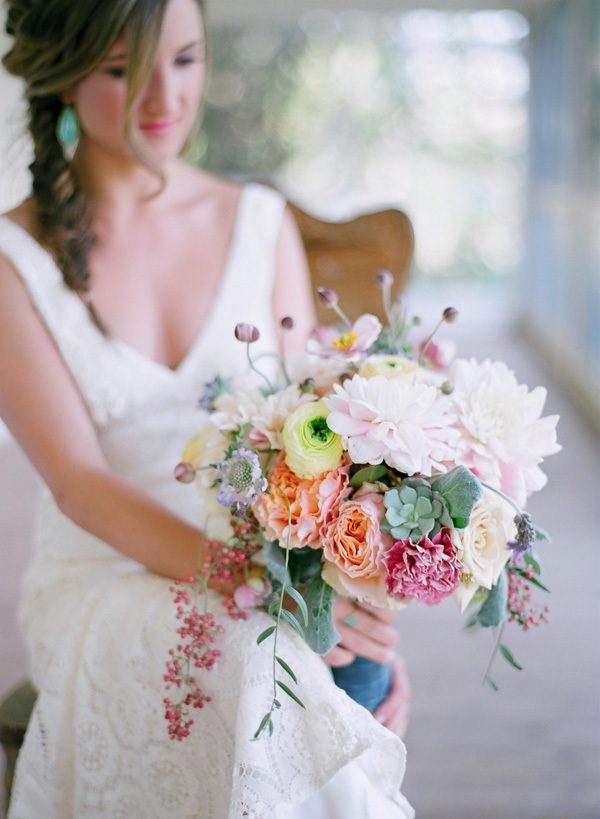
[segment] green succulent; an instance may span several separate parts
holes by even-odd
[[[417,543],[423,535],[433,538],[443,527],[452,527],[453,523],[443,498],[441,494],[432,488],[428,481],[418,478],[405,478],[398,487],[390,490],[384,494],[384,504],[386,508],[385,519],[382,528],[400,540],[409,539]]]

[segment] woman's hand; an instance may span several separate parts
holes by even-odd
[[[410,711],[410,698],[411,694],[410,683],[404,660],[401,656],[396,655],[389,664],[392,670],[392,685],[386,700],[378,707],[374,713],[375,718],[391,731],[402,738],[406,732]]]
[[[337,596],[333,610],[333,622],[341,637],[340,643],[324,656],[324,660],[332,667],[338,667],[350,664],[359,655],[380,663],[387,663],[392,669],[392,686],[386,699],[377,709],[374,714],[375,718],[391,731],[402,737],[406,731],[410,708],[410,684],[404,661],[394,650],[398,635],[392,624],[395,618],[395,612],[376,608],[365,603],[359,604],[347,598]]]
[[[340,596],[335,599],[333,610],[333,622],[341,637],[340,643],[324,656],[324,660],[332,667],[338,667],[350,664],[358,655],[380,663],[390,663],[395,656],[394,649],[398,636],[392,625],[396,614],[390,610],[378,609],[365,603],[356,603],[350,599]]]

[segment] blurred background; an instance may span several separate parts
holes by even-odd
[[[494,642],[491,633],[466,634],[452,604],[428,610],[414,606],[398,615],[398,630],[413,682],[413,717],[407,738],[409,760],[405,788],[421,819],[587,819],[600,816],[600,541],[593,517],[600,495],[600,0],[438,1],[423,7],[404,0],[258,0],[209,2],[208,20],[211,75],[205,98],[204,127],[190,153],[190,160],[223,176],[271,181],[299,206],[325,219],[343,219],[383,206],[407,211],[416,231],[416,252],[406,301],[430,325],[447,304],[457,307],[461,319],[444,334],[457,342],[460,356],[503,358],[528,386],[548,386],[546,413],[560,413],[559,438],[564,450],[547,462],[549,486],[530,502],[536,522],[552,533],[553,541],[540,548],[545,582],[552,590],[550,624],[527,634],[509,633],[506,640],[526,669],[520,673],[497,660],[498,694],[480,684]],[[16,621],[19,576],[28,556],[34,475],[9,437],[0,430],[0,561],[0,697],[27,673]],[[14,205],[28,192],[28,149],[18,84],[0,73],[0,212]]]

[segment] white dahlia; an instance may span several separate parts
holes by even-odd
[[[377,376],[369,379],[356,375],[350,380],[346,380],[343,385],[334,385],[335,394],[323,399],[331,411],[327,420],[329,427],[342,436],[344,446],[355,463],[380,464],[383,460],[390,466],[410,476],[418,472],[428,475],[437,470],[445,471],[444,462],[450,460],[454,450],[451,444],[455,433],[451,427],[454,417],[448,412],[449,402],[435,387],[406,380],[396,381]]]
[[[258,447],[282,449],[281,433],[285,420],[297,407],[304,403],[315,400],[315,396],[309,393],[302,393],[296,385],[291,385],[281,391],[265,396],[257,388],[242,390],[220,396],[215,403],[216,410],[211,417],[213,424],[222,431],[235,431],[241,428],[244,424],[249,423],[251,427],[248,437],[250,442]]]
[[[456,417],[455,427],[459,435],[455,460],[473,469],[480,478],[508,494],[520,505],[524,505],[528,495],[544,486],[547,479],[539,466],[545,456],[558,452],[561,448],[556,441],[557,415],[541,417],[547,391],[542,386],[529,391],[527,386],[518,383],[514,374],[503,362],[486,360],[480,363],[473,360],[457,359],[451,367],[448,376],[455,388],[450,397],[453,412]]]

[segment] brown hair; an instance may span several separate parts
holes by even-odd
[[[29,129],[33,140],[34,158],[30,166],[40,240],[54,255],[68,287],[85,294],[89,287],[88,255],[94,241],[85,195],[79,186],[75,168],[65,156],[56,134],[57,123],[64,106],[61,95],[80,81],[101,61],[117,39],[124,37],[127,57],[126,75],[127,81],[126,136],[137,157],[163,181],[161,173],[131,142],[131,110],[151,67],[168,0],[7,0],[8,13],[5,31],[14,38],[12,46],[3,59],[3,65],[9,73],[25,80],[27,101],[29,106]]]

